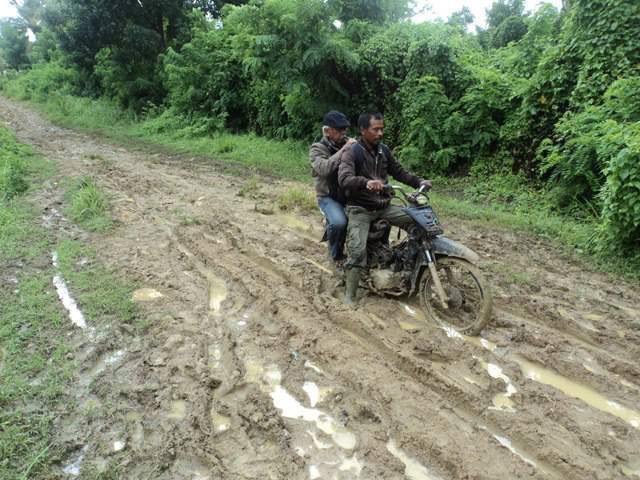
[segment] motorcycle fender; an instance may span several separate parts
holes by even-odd
[[[433,251],[438,255],[442,255],[461,258],[470,262],[471,263],[475,263],[479,261],[480,257],[471,249],[455,241],[442,236],[437,236],[432,242]]]

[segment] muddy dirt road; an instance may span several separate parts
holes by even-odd
[[[247,179],[223,175],[208,161],[115,145],[106,140],[56,127],[22,105],[0,98],[0,116],[20,139],[57,163],[60,177],[91,175],[111,199],[117,226],[106,234],[92,234],[87,239],[98,248],[99,260],[163,296],[141,294],[141,309],[152,325],[139,337],[126,325],[114,325],[92,335],[71,326],[82,366],[77,379],[80,406],[92,405],[91,414],[66,415],[58,420],[58,441],[68,447],[68,459],[55,474],[62,478],[84,477],[89,470],[105,471],[117,462],[118,478],[137,479],[560,479],[567,480],[640,478],[640,292],[635,287],[589,271],[568,258],[558,258],[556,250],[543,240],[506,232],[482,231],[454,218],[444,219],[446,233],[480,253],[482,266],[494,288],[495,318],[480,338],[461,338],[426,320],[413,305],[369,296],[356,312],[343,308],[335,297],[335,283],[321,245],[319,217],[286,213],[260,214],[253,198],[237,196]],[[262,205],[269,205],[286,184],[267,180],[260,187]],[[61,195],[54,183],[42,200],[44,210],[60,200]]]

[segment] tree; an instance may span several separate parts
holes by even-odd
[[[7,66],[10,68],[18,70],[27,68],[30,64],[28,56],[29,42],[27,35],[27,27],[25,23],[22,19],[10,18],[0,20],[0,48],[3,52],[3,56]]]
[[[329,0],[328,4],[330,8],[341,21],[346,22],[353,20],[363,20],[379,24],[396,21],[407,18],[411,15],[412,11],[407,0]]]
[[[520,17],[524,16],[524,0],[496,0],[490,8],[485,10],[486,14],[487,22],[489,28],[498,28],[503,21],[510,17]]]
[[[36,35],[42,27],[42,17],[44,10],[44,4],[43,0],[11,0],[10,3],[16,7],[19,15],[25,22],[28,28]]]
[[[523,17],[517,16],[511,16],[506,18],[492,31],[491,38],[491,43],[494,48],[500,48],[505,46],[512,42],[517,42],[527,33],[528,29]]]
[[[161,102],[163,94],[161,79],[158,75],[158,57],[171,46],[178,49],[191,38],[191,31],[195,18],[192,14],[194,8],[210,15],[218,15],[220,7],[227,3],[243,3],[202,0],[88,0],[54,0],[48,3],[44,14],[45,22],[57,36],[61,48],[68,58],[81,69],[89,80],[89,89],[116,98],[125,106],[142,106],[148,101]]]
[[[474,17],[469,8],[465,6],[460,10],[451,14],[447,22],[449,25],[461,27],[464,31],[470,23],[471,25],[474,21]]]

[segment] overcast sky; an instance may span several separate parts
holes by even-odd
[[[9,0],[0,0],[0,18],[12,16],[10,17],[17,16],[16,8],[11,5],[10,6]]]
[[[430,5],[431,9],[422,13],[417,14],[413,20],[417,22],[427,20],[432,20],[439,18],[446,20],[452,13],[460,10],[466,5],[475,17],[475,25],[486,28],[485,10],[491,7],[494,0],[414,0],[418,9]],[[525,10],[530,11],[535,11],[542,0],[525,0]],[[560,10],[563,0],[546,0],[546,3],[550,3]]]
[[[414,17],[414,21],[419,21],[430,20],[438,18],[446,19],[452,13],[459,10],[464,6],[468,6],[475,18],[475,24],[482,27],[486,26],[485,23],[485,9],[489,8],[494,0],[415,0],[416,5],[420,8],[431,4],[431,10],[419,14]],[[0,18],[8,16],[17,16],[16,10],[9,2],[9,0],[0,0]],[[541,0],[525,0],[526,9],[531,11],[536,9]],[[561,8],[561,0],[547,0],[558,8]]]

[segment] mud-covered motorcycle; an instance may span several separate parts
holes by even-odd
[[[402,296],[418,296],[422,307],[429,317],[439,323],[445,322],[461,333],[478,335],[491,318],[492,296],[486,281],[475,264],[479,259],[477,254],[463,245],[443,236],[443,230],[423,187],[416,192],[406,193],[401,186],[384,185],[386,190],[394,194],[394,202],[400,202],[414,223],[406,231],[406,236],[398,243],[390,244],[388,240],[390,226],[384,219],[372,223],[367,243],[367,259],[368,271],[361,280],[369,290],[379,295]]]

